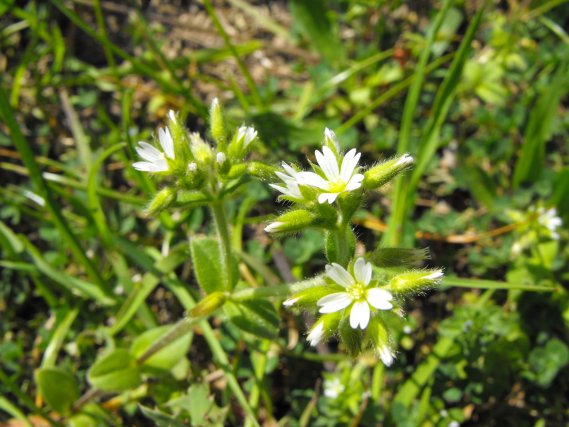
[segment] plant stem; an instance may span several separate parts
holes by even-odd
[[[349,253],[349,244],[346,237],[347,231],[347,225],[342,223],[335,232],[334,235],[336,246],[338,262],[342,266],[346,267],[350,258]]]
[[[219,240],[220,251],[224,272],[226,282],[224,288],[227,290],[232,290],[234,285],[233,270],[233,259],[231,243],[228,224],[224,209],[223,202],[217,198],[210,205],[211,211],[214,219]]]
[[[324,279],[321,275],[311,279],[310,279],[294,283],[270,287],[258,288],[249,288],[237,291],[231,295],[231,300],[236,301],[241,301],[258,298],[277,297],[284,297],[297,292],[314,287],[324,285]]]
[[[200,317],[185,317],[176,324],[170,332],[157,341],[141,356],[137,360],[138,365],[142,364],[156,353],[188,333],[189,333],[195,324],[203,319]]]

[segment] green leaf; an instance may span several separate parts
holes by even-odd
[[[427,259],[429,254],[427,249],[390,248],[384,247],[378,247],[371,255],[369,260],[374,264],[381,268],[406,267],[419,267],[425,259]]]
[[[189,398],[189,412],[192,424],[195,426],[200,426],[204,424],[206,415],[212,406],[213,402],[209,398],[209,390],[207,385],[203,384],[195,384],[190,387],[188,392]]]
[[[133,355],[127,349],[115,349],[105,355],[95,362],[89,371],[87,377],[91,385],[95,388],[105,391],[121,391],[130,389],[138,386],[141,382],[140,370]]]
[[[272,339],[277,336],[279,328],[279,317],[274,307],[270,302],[263,300],[250,300],[237,303],[229,301],[225,304],[224,309],[230,321],[243,330],[259,337]]]
[[[140,404],[139,407],[144,416],[148,418],[153,421],[154,425],[158,427],[187,427],[187,424],[179,420],[171,415],[159,410],[146,407]]]
[[[217,291],[223,291],[224,280],[221,267],[222,263],[218,241],[211,238],[194,238],[190,241],[191,257],[194,270],[197,281],[201,288],[208,294]]]
[[[531,377],[539,385],[544,388],[548,387],[557,375],[559,371],[565,367],[569,362],[569,347],[557,338],[553,338],[543,347],[533,349],[529,356],[529,365],[531,370],[527,376]]]
[[[143,366],[165,370],[170,370],[182,359],[188,350],[192,340],[192,334],[187,334],[163,348],[143,362]],[[151,329],[145,332],[134,340],[131,347],[131,355],[137,359],[145,353],[154,343],[167,334],[173,329],[174,325],[167,325]]]
[[[61,414],[67,414],[71,409],[73,404],[79,397],[79,390],[76,380],[72,374],[60,368],[44,368],[36,371],[36,381],[42,396],[50,407]]]

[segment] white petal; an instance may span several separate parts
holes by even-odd
[[[282,181],[286,183],[291,182],[296,182],[295,178],[292,177],[281,172],[275,172],[275,173]]]
[[[408,154],[404,154],[396,163],[395,166],[403,166],[407,164],[413,163],[414,161],[413,157]]]
[[[340,149],[338,141],[336,136],[334,132],[331,130],[327,128],[325,128],[324,135],[325,133],[325,138],[326,138],[332,142],[337,150],[339,151]]]
[[[219,165],[223,165],[223,162],[224,164],[226,160],[226,156],[225,153],[221,152],[218,152],[216,155],[216,160]]]
[[[442,277],[443,276],[443,272],[442,270],[438,270],[424,277],[423,278],[423,279],[428,280],[436,280]]]
[[[352,176],[356,167],[360,157],[361,157],[361,153],[357,153],[356,149],[352,149],[345,155],[342,161],[340,176],[344,182],[348,182]]]
[[[288,307],[290,307],[294,305],[299,299],[298,297],[296,298],[290,298],[286,300],[283,302],[283,306]]]
[[[336,157],[330,148],[326,146],[324,146],[321,153],[318,149],[315,153],[317,161],[322,170],[328,179],[329,180],[335,180],[339,175],[339,169]]]
[[[307,335],[307,340],[309,341],[312,346],[316,346],[322,339],[324,334],[323,327],[324,327],[323,322],[318,322],[312,329],[308,336]]]
[[[156,172],[156,168],[154,164],[155,163],[147,162],[135,162],[137,163],[133,163],[133,167],[137,170],[147,172]]]
[[[387,366],[391,366],[394,360],[394,356],[390,349],[386,346],[383,346],[379,351],[379,355],[383,363]]]
[[[361,329],[365,329],[369,323],[370,315],[370,309],[368,304],[364,301],[361,301],[354,303],[351,309],[350,316],[350,326],[355,330],[359,325]]]
[[[324,190],[329,190],[329,182],[324,179],[320,176],[313,172],[298,172],[297,175],[297,179],[300,184],[304,184],[320,188]]]
[[[384,310],[388,310],[394,307],[390,301],[394,298],[393,297],[390,292],[383,289],[376,288],[372,288],[367,290],[366,294],[366,298],[369,304],[370,304],[377,309]]]
[[[345,187],[345,191],[352,191],[360,187],[361,187],[361,183],[364,179],[364,175],[360,174],[355,174],[348,182]]]
[[[162,157],[162,153],[158,149],[151,145],[145,142],[141,141],[140,140],[138,148],[136,146],[136,150],[140,157],[147,161],[151,162],[161,157]]]
[[[323,193],[318,196],[318,201],[321,205],[322,204],[326,202],[330,204],[334,203],[339,193]]]
[[[340,265],[336,263],[332,263],[331,265],[326,265],[325,269],[326,275],[336,283],[341,286],[346,288],[351,286],[355,284],[354,278]]]
[[[297,173],[292,167],[285,162],[283,162],[282,165],[283,168],[288,175],[290,175],[290,177],[295,178]]]
[[[171,159],[175,159],[174,149],[174,145],[172,137],[169,128],[160,128],[158,132],[159,140],[160,144],[162,147],[166,156]]]
[[[264,230],[266,232],[275,232],[279,230],[284,223],[282,222],[277,222],[274,222],[265,227]]]
[[[356,261],[354,265],[354,275],[357,280],[365,285],[368,285],[371,279],[372,275],[372,267],[371,263],[366,263],[364,259],[360,257]]]
[[[319,311],[321,313],[331,313],[336,312],[343,309],[348,306],[352,303],[352,299],[348,293],[344,292],[336,292],[338,293],[333,293],[321,298],[317,303],[318,306],[321,307]]]

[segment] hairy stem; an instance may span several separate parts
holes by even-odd
[[[223,202],[219,199],[213,201],[210,206],[216,227],[219,240],[220,251],[224,272],[225,280],[225,284],[224,288],[227,290],[232,290],[235,284],[233,276],[233,259],[230,235],[229,232],[229,228],[224,208]]]

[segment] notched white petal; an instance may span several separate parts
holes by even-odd
[[[393,297],[391,293],[383,289],[376,288],[372,288],[367,290],[366,295],[366,299],[368,303],[377,309],[382,310],[389,310],[393,308],[393,304],[389,301],[393,301]]]
[[[352,299],[348,293],[344,292],[337,292],[323,297],[317,302],[317,306],[321,307],[319,311],[321,313],[331,313],[339,311],[347,307],[352,303]]]
[[[352,286],[355,282],[353,277],[340,265],[336,263],[331,263],[333,264],[326,265],[325,269],[326,275],[336,283],[341,286],[346,288]]]

